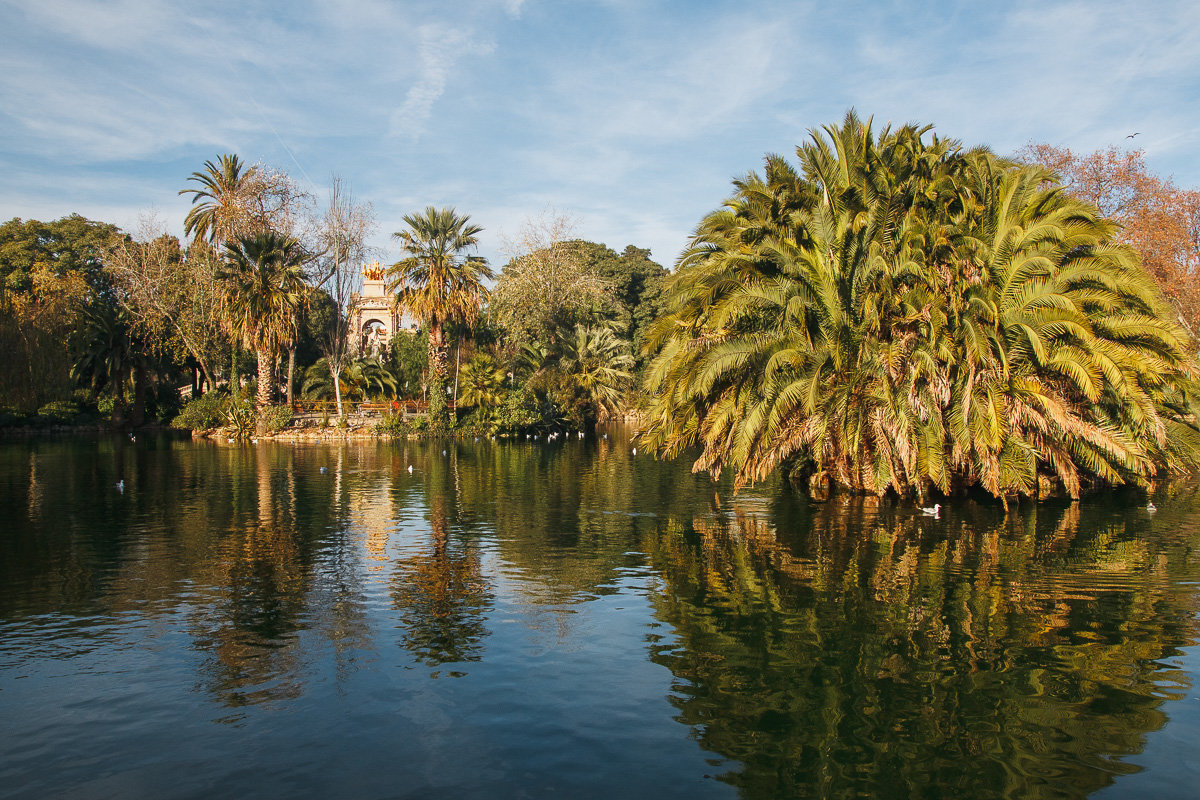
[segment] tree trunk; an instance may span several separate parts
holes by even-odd
[[[446,404],[446,364],[442,328],[438,322],[434,321],[430,325],[429,344],[429,366],[429,418],[432,425],[444,427],[448,422],[448,414]]]
[[[143,365],[139,364],[134,367],[134,387],[133,408],[131,418],[131,426],[138,427],[145,423],[146,370]]]
[[[289,348],[288,370],[287,373],[286,396],[286,402],[289,408],[293,406],[294,400],[294,390],[295,352],[295,347],[294,345]]]
[[[112,381],[113,395],[114,400],[111,420],[113,427],[120,428],[124,427],[126,406],[124,394],[124,388],[125,380],[123,375],[119,375]]]
[[[461,363],[461,342],[456,342],[456,359],[455,374],[452,397],[453,401],[452,405],[457,409],[460,365]]]
[[[267,433],[267,427],[265,415],[266,409],[272,404],[274,392],[274,376],[275,356],[265,348],[257,348],[256,355],[258,364],[256,405],[257,409],[257,433],[261,435]]]
[[[340,366],[335,368],[331,369],[334,384],[337,415],[339,420],[343,418],[343,411],[342,394],[340,386]]]
[[[229,382],[229,387],[231,392],[236,393],[240,386],[239,361],[239,349],[236,343],[231,346],[231,364]]]

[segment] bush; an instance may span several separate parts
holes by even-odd
[[[278,432],[290,426],[294,416],[291,407],[284,405],[267,406],[262,412],[262,417],[268,431],[273,433]]]
[[[493,421],[496,431],[513,432],[520,432],[537,426],[543,421],[539,402],[532,392],[523,388],[510,391],[506,394],[502,403],[499,408],[495,410]]]
[[[80,414],[80,408],[74,401],[66,400],[56,400],[43,405],[38,411],[38,420],[44,424],[65,424],[74,422]]]
[[[225,412],[228,404],[228,396],[217,392],[210,392],[188,402],[181,412],[171,422],[172,427],[183,429],[200,430],[207,430],[217,428],[226,422]]]
[[[248,438],[256,431],[257,421],[254,406],[243,400],[233,400],[226,405],[223,414],[225,423],[222,429],[228,435],[235,438]]]

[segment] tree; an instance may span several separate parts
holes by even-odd
[[[0,226],[0,353],[0,402],[34,410],[47,401],[64,397],[73,389],[71,353],[66,344],[73,331],[79,327],[82,313],[96,302],[111,302],[113,289],[103,266],[103,254],[121,234],[116,227],[74,214],[51,222],[14,219]]]
[[[185,256],[177,239],[169,235],[155,219],[143,217],[136,236],[119,238],[105,253],[105,266],[120,290],[120,301],[150,338],[165,343],[165,349],[193,358],[209,388],[216,386],[212,366],[221,355],[225,343],[218,318],[219,288],[215,273],[216,261],[195,250]]]
[[[328,206],[316,230],[318,256],[314,262],[313,284],[324,290],[333,301],[335,312],[320,341],[324,362],[333,382],[338,418],[344,416],[341,400],[340,380],[342,371],[349,357],[350,321],[352,294],[358,275],[357,267],[367,259],[370,249],[365,242],[375,227],[371,204],[357,204],[350,193],[343,189],[341,179],[335,176],[332,182]]]
[[[125,393],[130,378],[134,376],[135,406],[132,423],[139,426],[144,420],[144,377],[147,365],[145,344],[134,332],[131,318],[124,309],[111,302],[91,304],[80,314],[80,325],[75,337],[72,377],[91,386],[93,394],[106,389],[113,393],[113,424],[119,427],[124,424],[126,404]]]
[[[506,372],[491,355],[478,352],[461,370],[462,390],[458,400],[463,406],[491,409],[498,407],[503,401],[503,394]]]
[[[281,347],[294,340],[300,313],[307,296],[303,269],[307,256],[296,240],[274,232],[265,232],[242,237],[226,245],[225,269],[218,275],[223,284],[222,316],[232,336],[244,346],[254,350],[257,358],[258,377],[256,402],[259,412],[258,433],[266,433],[265,408],[273,402],[275,387],[275,362]]]
[[[207,268],[218,269],[222,246],[243,237],[274,230],[293,237],[300,221],[308,217],[311,198],[283,171],[257,165],[247,167],[236,154],[222,154],[216,162],[206,160],[203,170],[192,173],[188,179],[199,187],[179,190],[179,195],[192,194],[192,207],[185,219],[185,233],[194,237],[193,244],[209,245],[189,249],[189,266],[200,267],[198,279],[203,280]],[[238,354],[236,344],[231,351],[231,382],[238,381]],[[289,351],[289,392],[295,352]]]
[[[321,358],[306,371],[302,391],[305,397],[311,399],[333,399],[339,391],[346,399],[363,401],[386,392],[394,398],[397,388],[396,379],[377,358],[357,357],[349,360],[344,364],[342,381],[335,381],[325,358]],[[341,409],[341,399],[338,397],[338,408]]]
[[[570,237],[571,221],[562,216],[526,221],[516,240],[505,243],[510,259],[503,269],[491,297],[490,312],[498,324],[509,331],[514,343],[536,341],[551,343],[564,333],[569,335],[575,325],[593,322],[612,301],[612,284],[598,275],[590,263],[588,248]]]
[[[735,183],[736,195],[702,221],[670,287],[668,313],[656,325],[651,344],[659,349],[646,384],[653,398],[646,435],[651,445],[673,455],[694,444],[704,449],[694,468],[718,474],[726,465],[737,469],[736,486],[762,479],[782,465],[789,475],[818,489],[834,484],[871,493],[949,492],[976,484],[998,497],[1040,494],[1052,481],[1074,497],[1089,484],[1144,482],[1156,473],[1191,470],[1200,456],[1195,404],[1197,371],[1185,332],[1163,317],[1166,307],[1131,250],[1114,242],[1115,225],[1050,183],[1051,173],[998,159],[986,150],[970,150],[911,125],[877,134],[851,111],[841,127],[830,126],[797,149],[800,173],[783,158],[768,156],[764,178],[753,174]]]
[[[484,229],[471,223],[467,215],[459,216],[453,208],[436,209],[430,205],[422,214],[408,214],[403,219],[408,228],[395,234],[407,257],[393,264],[387,271],[389,279],[387,290],[396,293],[397,307],[420,321],[427,330],[429,338],[428,363],[431,420],[444,425],[448,420],[445,392],[447,370],[445,333],[447,324],[455,321],[470,325],[474,323],[488,297],[488,290],[483,282],[494,277],[484,259],[464,254],[477,246],[477,236]]]
[[[641,351],[646,330],[662,312],[661,296],[668,273],[662,266],[651,260],[649,250],[629,244],[620,255],[603,245],[582,241],[568,243],[578,251],[590,271],[608,283],[608,299],[602,311],[603,318],[616,324],[616,329],[630,342],[639,367],[642,362],[638,356]]]
[[[203,170],[192,173],[187,180],[197,184],[198,188],[179,190],[179,195],[192,194],[192,205],[184,221],[185,234],[210,243],[219,248],[224,243],[249,235],[269,230],[280,231],[291,234],[310,198],[286,173],[258,165],[246,166],[236,154],[222,154],[216,162],[206,160]]]
[[[1018,152],[1017,157],[1023,161],[1043,166],[1053,173],[1069,193],[1096,206],[1103,216],[1119,223],[1121,227],[1115,238],[1131,247],[1141,255],[1142,265],[1157,281],[1163,292],[1176,308],[1179,318],[1195,335],[1200,333],[1200,190],[1178,188],[1172,181],[1155,175],[1146,164],[1143,150],[1109,147],[1084,155],[1046,144],[1031,143]]]

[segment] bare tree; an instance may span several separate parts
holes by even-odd
[[[351,192],[344,187],[340,177],[334,176],[331,183],[328,205],[314,226],[315,249],[319,254],[313,263],[312,282],[314,286],[327,292],[336,307],[335,322],[325,331],[320,346],[333,380],[338,418],[343,416],[340,376],[350,355],[350,324],[352,296],[360,277],[358,267],[375,251],[365,242],[376,226],[371,203],[356,203]]]
[[[215,386],[211,363],[219,354],[224,341],[217,313],[220,288],[215,275],[215,260],[205,248],[196,248],[185,254],[176,238],[167,233],[164,223],[150,213],[140,217],[136,233],[131,237],[122,237],[109,248],[104,259],[105,267],[122,290],[120,297],[122,303],[152,339],[181,350],[196,362],[209,389]]]

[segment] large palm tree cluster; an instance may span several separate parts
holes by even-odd
[[[878,132],[851,111],[841,126],[828,126],[797,149],[799,170],[782,157],[767,157],[764,172],[736,181],[734,196],[700,223],[677,268],[666,314],[657,323],[648,346],[657,353],[647,379],[653,398],[645,438],[662,453],[673,454],[698,445],[697,471],[735,470],[738,487],[764,478],[777,469],[817,490],[834,485],[877,494],[956,490],[977,485],[1002,498],[1061,489],[1073,497],[1092,485],[1144,481],[1157,474],[1196,467],[1200,445],[1195,409],[1197,369],[1187,337],[1169,318],[1159,293],[1131,250],[1113,243],[1114,226],[1093,208],[1064,194],[1048,171],[1009,162],[911,125]]]

